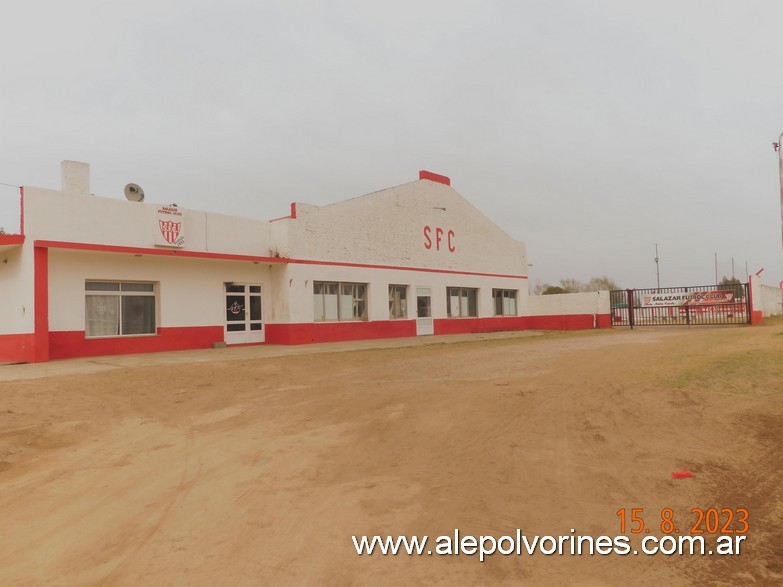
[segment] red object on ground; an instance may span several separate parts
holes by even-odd
[[[678,479],[689,478],[693,477],[693,473],[687,470],[684,470],[680,471],[676,471],[672,473],[672,478],[674,479]]]

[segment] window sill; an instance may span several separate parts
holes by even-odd
[[[94,336],[90,336],[85,334],[85,339],[88,340],[118,339],[138,338],[153,337],[160,336],[157,332],[153,333],[144,334],[122,335],[114,335]]]

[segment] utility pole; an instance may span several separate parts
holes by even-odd
[[[781,148],[781,143],[783,143],[783,132],[780,136],[778,142],[774,142],[773,146],[775,150],[778,154],[779,164],[780,190],[781,214],[781,222],[782,232],[781,234],[783,239],[783,148]]]
[[[746,283],[750,282],[749,281],[748,263],[746,259],[745,263],[746,275]]]
[[[656,243],[655,246],[656,253],[655,258],[656,267],[657,285],[657,289],[660,290],[660,283],[659,264],[658,247],[658,243]]]
[[[731,258],[732,274],[732,280],[736,279],[735,278],[734,257]]]
[[[718,267],[717,256],[717,252],[715,252],[714,255],[715,259],[714,264],[715,262],[715,284],[718,285]]]

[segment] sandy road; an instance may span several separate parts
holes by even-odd
[[[245,354],[237,359],[131,367],[0,383],[0,584],[313,585],[432,583],[449,584],[516,584],[525,579],[537,585],[712,584],[772,584],[783,579],[783,494],[780,489],[783,473],[783,325],[774,322],[765,327],[590,332],[370,350],[258,358]],[[527,534],[619,534],[617,509],[637,507],[656,513],[669,506],[682,518],[694,507],[748,507],[753,515],[746,550],[740,557],[496,556],[481,564],[476,557],[357,557],[350,536],[357,534],[450,534],[509,534],[520,528]],[[693,480],[673,481],[670,472],[685,467],[697,473]]]

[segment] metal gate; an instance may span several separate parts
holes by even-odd
[[[610,292],[612,326],[630,326],[703,325],[750,324],[751,313],[749,289],[749,284],[728,284],[726,285],[694,286],[651,289],[614,290]]]

